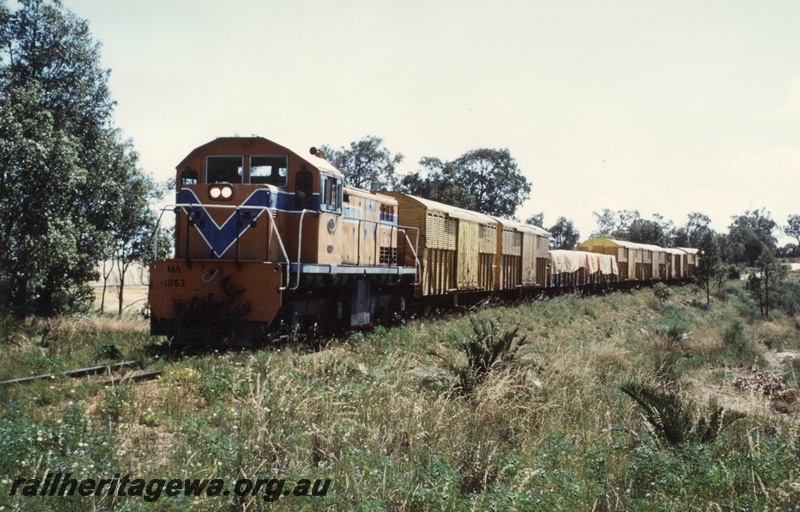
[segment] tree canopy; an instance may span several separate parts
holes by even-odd
[[[609,209],[604,209],[601,213],[593,212],[598,227],[597,231],[593,232],[592,236],[622,240],[639,243],[656,245],[666,247],[671,244],[672,222],[664,220],[662,216],[658,214],[653,215],[653,220],[643,219],[638,210],[620,210],[615,213]]]
[[[92,39],[87,23],[62,7],[59,1],[22,0],[17,11],[10,11],[5,4],[0,4],[0,190],[0,223],[4,231],[0,246],[0,294],[3,308],[21,316],[32,313],[47,315],[86,308],[92,295],[87,283],[97,277],[96,264],[114,238],[112,227],[120,217],[133,215],[137,203],[126,201],[124,193],[131,176],[141,174],[136,154],[112,124],[113,102],[107,84],[109,71],[100,66],[99,44]]]
[[[680,247],[699,247],[700,241],[709,227],[711,220],[707,215],[699,212],[693,212],[688,215],[687,225],[676,228],[672,231],[673,246]]]
[[[526,224],[532,225],[544,228],[544,212],[540,212],[530,216],[529,218],[525,220]]]
[[[395,172],[396,166],[402,162],[404,158],[401,153],[391,154],[389,150],[383,147],[383,139],[375,136],[367,136],[357,141],[351,142],[349,148],[342,147],[338,149],[327,146],[321,146],[324,157],[345,174],[348,185],[372,191],[388,189],[393,189],[396,183]]]
[[[734,263],[746,263],[753,266],[765,250],[775,251],[777,244],[777,239],[772,235],[777,225],[767,210],[763,208],[759,210],[746,211],[743,215],[733,216],[727,236],[723,240],[723,245],[727,261]]]
[[[469,151],[448,163],[433,157],[427,157],[420,160],[420,164],[426,171],[424,176],[420,171],[403,176],[399,188],[406,193],[419,196],[475,211],[506,218],[513,218],[518,207],[530,197],[531,185],[522,173],[508,149],[492,149],[482,148]]]
[[[788,216],[787,222],[788,224],[783,229],[786,235],[795,238],[798,242],[799,247],[800,245],[800,215],[794,214]]]
[[[561,215],[553,226],[549,228],[550,238],[550,249],[562,249],[573,250],[577,248],[580,242],[580,233],[574,226],[573,221],[569,220]]]

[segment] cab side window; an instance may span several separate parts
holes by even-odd
[[[341,213],[342,209],[343,195],[342,180],[333,176],[328,176],[323,174],[321,177],[321,210],[330,212]]]
[[[181,172],[181,185],[194,185],[198,183],[198,172],[188,167]]]

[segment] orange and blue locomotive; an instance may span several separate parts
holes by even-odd
[[[406,291],[417,280],[418,268],[414,251],[416,232],[398,224],[396,198],[345,186],[343,174],[319,156],[314,148],[305,155],[260,137],[217,139],[195,149],[177,166],[175,221],[175,258],[153,263],[150,268],[151,333],[185,341],[209,342],[225,338],[243,344],[258,340],[279,325],[314,324],[356,326],[369,324],[376,316],[391,316],[404,310]]]

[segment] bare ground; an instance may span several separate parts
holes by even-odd
[[[764,353],[764,357],[769,364],[769,368],[759,371],[753,368],[733,367],[700,370],[688,381],[687,392],[701,404],[716,404],[726,409],[742,412],[752,417],[771,419],[778,417],[791,420],[793,423],[800,424],[800,398],[797,393],[782,393],[774,389],[780,382],[780,377],[793,359],[800,359],[800,350],[770,351]]]

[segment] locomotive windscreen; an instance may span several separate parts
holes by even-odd
[[[242,183],[243,171],[243,156],[209,156],[207,159],[207,183]]]
[[[277,156],[271,155],[269,156],[252,156],[250,162],[250,183],[255,184],[269,184],[281,187],[285,187],[287,183],[288,169],[287,156]]]

